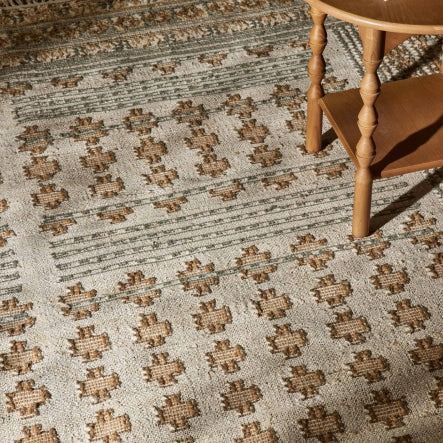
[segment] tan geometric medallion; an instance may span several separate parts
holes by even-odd
[[[154,184],[162,188],[169,187],[167,186],[172,186],[174,180],[179,179],[176,169],[166,169],[165,165],[160,164],[156,166],[151,166],[151,174],[143,174],[146,180],[147,185]]]
[[[165,405],[161,407],[155,407],[158,415],[159,424],[164,425],[169,424],[174,431],[190,428],[189,420],[200,415],[200,411],[197,403],[194,399],[183,401],[182,398],[181,393],[174,394],[165,396]]]
[[[286,311],[292,307],[292,303],[289,297],[285,294],[277,295],[274,288],[263,290],[259,289],[260,300],[257,301],[253,300],[252,301],[256,308],[259,317],[264,316],[268,318],[269,320],[273,320],[281,318],[286,317]]]
[[[372,391],[374,403],[365,406],[365,408],[368,412],[371,418],[370,423],[384,423],[387,429],[393,429],[404,425],[403,418],[410,413],[406,400],[402,397],[393,401],[391,393],[386,389],[379,391]]]
[[[79,386],[80,393],[80,397],[93,397],[96,403],[103,402],[111,397],[110,392],[116,389],[120,386],[120,380],[117,373],[113,372],[109,375],[105,375],[103,366],[95,368],[88,368],[87,373],[86,380],[77,382]]]
[[[441,244],[441,238],[443,237],[443,233],[440,231],[436,231],[432,230],[428,233],[418,235],[412,238],[411,243],[415,244],[419,244],[423,245],[426,249],[432,249],[440,246]]]
[[[9,207],[8,201],[5,199],[0,199],[0,214],[6,211]]]
[[[333,274],[329,274],[325,276],[320,278],[317,286],[311,290],[316,298],[318,303],[324,302],[326,301],[330,307],[334,307],[342,305],[345,301],[345,298],[351,295],[353,291],[350,284],[347,280],[342,280],[341,282],[337,282]]]
[[[436,408],[443,408],[443,377],[436,377],[435,381],[437,385],[436,389],[435,389],[430,392],[430,396],[432,400],[435,404]]]
[[[289,187],[297,178],[294,173],[290,172],[290,173],[276,175],[271,177],[267,177],[262,179],[262,183],[265,188],[271,187],[272,186],[275,190],[280,191],[285,189]]]
[[[443,368],[443,343],[434,344],[434,340],[430,335],[422,339],[416,339],[416,348],[409,351],[410,356],[413,362],[418,365],[423,364],[427,366],[430,371],[438,370]]]
[[[276,335],[265,337],[270,346],[271,353],[282,353],[288,359],[300,356],[301,354],[300,348],[307,344],[307,339],[306,332],[301,329],[294,331],[291,328],[290,324],[286,324],[282,325],[274,325]]]
[[[103,120],[94,121],[92,117],[77,117],[74,125],[70,126],[71,131],[69,135],[77,141],[81,141],[86,142],[87,145],[93,145],[99,143],[100,139],[108,134],[108,130],[105,128]]]
[[[431,249],[439,246],[441,237],[442,237],[443,233],[435,230],[435,226],[437,221],[435,218],[430,218],[426,219],[418,210],[409,216],[409,221],[404,224],[404,231],[415,234],[411,238],[411,243],[414,245],[421,244],[427,249]]]
[[[269,129],[265,126],[261,124],[257,124],[257,119],[252,119],[244,122],[242,127],[237,130],[241,140],[247,140],[252,143],[255,144],[263,143],[265,139],[269,133]]]
[[[138,327],[133,328],[136,336],[136,342],[144,344],[148,347],[155,347],[163,345],[165,343],[165,339],[172,334],[172,328],[170,322],[166,320],[159,323],[156,313],[152,313],[147,315],[144,314],[140,315],[140,321]]]
[[[328,243],[326,239],[321,239],[317,240],[314,235],[309,233],[305,235],[297,236],[298,243],[290,245],[292,251],[296,256],[295,258],[299,266],[303,266],[308,265],[316,271],[324,269],[327,267],[327,263],[335,257],[334,251],[326,249]]]
[[[312,407],[308,407],[308,418],[298,420],[298,422],[304,435],[305,439],[312,438],[317,438],[317,440],[323,443],[328,443],[337,441],[336,433],[343,433],[345,429],[339,413],[336,411],[330,414],[327,413],[325,406],[321,405]]]
[[[156,354],[152,354],[152,364],[144,368],[144,377],[147,382],[156,381],[161,386],[168,386],[177,383],[177,377],[183,373],[184,373],[185,369],[183,362],[178,359],[174,360],[170,360],[169,354],[166,352]]]
[[[240,368],[239,363],[245,360],[246,354],[243,347],[239,345],[231,346],[230,340],[223,340],[215,342],[214,351],[206,353],[207,360],[211,368],[220,367],[225,374],[236,373]]]
[[[228,99],[223,103],[227,111],[227,115],[233,115],[237,116],[241,119],[251,118],[253,112],[257,110],[257,108],[253,101],[252,97],[247,97],[243,99],[238,93],[233,95],[228,95]]]
[[[79,282],[68,288],[67,294],[59,298],[62,303],[66,304],[66,306],[61,308],[65,316],[72,315],[75,320],[82,320],[91,317],[92,313],[98,311],[100,306],[94,299],[97,295],[97,291],[93,289],[88,291],[85,291],[82,284]],[[80,303],[80,306],[75,306]]]
[[[80,76],[71,76],[63,78],[56,77],[51,79],[51,84],[56,87],[63,88],[73,88],[77,87],[79,82],[84,79],[84,77],[79,75]]]
[[[408,232],[416,232],[414,231],[430,228],[436,225],[436,219],[432,218],[426,219],[425,216],[418,211],[416,211],[408,216],[409,220],[403,223],[404,230]]]
[[[318,166],[314,170],[317,176],[322,177],[320,176],[325,176],[328,180],[335,179],[342,177],[344,171],[348,169],[348,167],[345,162],[339,162],[341,163],[330,164]],[[288,126],[291,122],[291,126],[294,127],[294,118],[292,121],[288,122]],[[294,114],[295,119],[299,114]]]
[[[194,105],[190,99],[186,101],[179,101],[176,107],[173,111],[172,114],[176,120],[180,123],[187,123],[190,127],[197,126],[201,126],[203,121],[207,119],[208,115],[206,110],[202,104],[198,105]]]
[[[239,180],[234,180],[228,185],[215,188],[209,190],[209,195],[212,197],[219,197],[224,202],[225,202],[237,199],[237,196],[240,192],[245,190],[244,186],[243,186]]]
[[[305,93],[298,88],[293,88],[287,84],[279,85],[275,85],[272,94],[273,99],[278,107],[283,107],[291,111],[300,109],[301,105],[306,99]]]
[[[191,149],[195,149],[202,153],[211,153],[214,146],[218,144],[219,142],[217,134],[213,133],[207,134],[204,128],[196,128],[191,130],[191,137],[185,138],[185,142],[187,146]]]
[[[217,154],[213,153],[208,153],[203,155],[203,162],[195,165],[197,169],[198,174],[204,176],[209,176],[213,178],[219,177],[225,173],[225,171],[231,167],[229,161],[225,158],[218,158]]]
[[[432,264],[427,267],[429,271],[431,276],[435,279],[439,278],[443,278],[443,251],[442,253],[438,253],[434,254]]]
[[[387,291],[391,294],[396,294],[405,291],[405,285],[410,282],[409,277],[405,269],[398,271],[394,271],[393,267],[389,264],[384,264],[380,265],[377,265],[377,271],[378,275],[374,275],[369,278],[376,289],[382,289]]]
[[[376,382],[380,381],[384,379],[383,372],[389,370],[389,363],[383,356],[373,357],[371,350],[364,350],[354,354],[354,362],[348,364],[351,371],[352,377],[363,377],[370,383]]]
[[[338,76],[332,75],[328,76],[326,76],[324,81],[325,89],[329,92],[335,92],[339,90],[344,89],[348,84],[349,83],[347,79],[340,79],[336,77]]]
[[[115,82],[118,82],[127,80],[129,74],[131,74],[133,70],[133,68],[128,66],[129,67],[120,67],[113,69],[109,71],[102,71],[101,73],[103,78],[106,79],[111,79]]]
[[[103,352],[110,349],[110,341],[107,333],[103,333],[98,335],[94,335],[95,326],[92,325],[84,327],[78,327],[77,329],[78,339],[68,339],[72,356],[77,357],[82,357],[84,362],[90,362],[102,358]]]
[[[19,335],[25,332],[26,328],[32,327],[35,323],[35,317],[30,317],[28,313],[33,307],[32,303],[19,304],[18,298],[14,297],[10,299],[3,300],[0,305],[0,319],[2,322],[0,325],[0,332],[7,332],[9,336]],[[8,320],[9,316],[13,319]]]
[[[123,441],[121,434],[126,433],[131,431],[131,423],[128,415],[126,414],[120,416],[114,417],[114,409],[109,409],[105,410],[101,410],[96,413],[96,423],[88,423],[88,431],[90,442],[102,440],[105,443],[119,442]]]
[[[255,408],[254,404],[262,398],[261,390],[256,385],[252,385],[248,387],[245,386],[245,381],[240,379],[233,382],[229,382],[229,391],[221,394],[223,406],[225,411],[234,410],[241,416],[247,415],[255,412]]]
[[[344,311],[346,312],[335,313],[336,321],[327,325],[330,329],[332,338],[337,339],[343,338],[352,344],[358,344],[366,341],[364,334],[370,331],[369,325],[365,317],[362,316],[354,318],[354,313],[350,310]]]
[[[419,305],[413,306],[410,299],[404,299],[396,302],[396,310],[389,311],[395,326],[407,326],[412,333],[425,328],[424,322],[430,318],[430,314],[426,307]]]
[[[131,207],[125,206],[114,210],[104,211],[98,212],[97,215],[98,219],[103,220],[108,220],[112,224],[121,223],[127,221],[127,216],[134,213],[134,211]]]
[[[72,218],[66,218],[57,220],[53,222],[45,222],[40,225],[42,232],[50,232],[54,236],[62,235],[68,232],[69,227],[75,225],[77,222]]]
[[[267,263],[271,260],[271,253],[268,251],[260,252],[257,246],[253,245],[242,249],[243,253],[241,257],[236,258],[236,264],[238,267],[242,278],[245,279],[251,278],[257,283],[263,283],[269,280],[269,274],[275,272],[277,269],[277,265]]]
[[[167,154],[167,148],[164,142],[160,141],[155,141],[155,139],[151,137],[146,138],[141,140],[141,145],[134,148],[137,158],[145,160],[150,164],[157,163],[161,161],[163,155]]]
[[[305,111],[301,110],[296,110],[298,111],[292,111],[291,114],[291,120],[286,120],[286,124],[288,128],[291,132],[294,131],[298,131],[302,132],[305,130],[306,124],[306,115]]]
[[[326,384],[324,373],[320,370],[308,372],[305,365],[291,367],[292,376],[283,379],[287,388],[289,393],[301,393],[304,399],[310,398],[316,396],[319,392],[319,387]]]
[[[34,364],[40,363],[43,359],[43,355],[41,349],[36,346],[27,350],[27,341],[12,341],[10,347],[12,352],[0,354],[1,369],[7,371],[14,371],[19,375],[25,374],[31,371]]]
[[[60,443],[56,430],[52,428],[46,431],[43,428],[41,424],[35,424],[28,427],[25,426],[22,430],[23,437],[19,439],[14,441],[14,443]]]
[[[179,64],[180,63],[172,62],[159,62],[161,63],[156,63],[152,66],[152,70],[158,72],[162,75],[167,75],[171,74],[175,72],[176,68]]]
[[[80,157],[80,161],[83,167],[87,168],[91,168],[95,173],[100,173],[104,172],[109,169],[110,165],[116,162],[115,152],[109,151],[103,152],[103,148],[100,146],[95,147],[89,147],[87,150],[87,155]]]
[[[48,156],[43,156],[39,157],[32,157],[31,160],[32,161],[31,165],[25,166],[23,167],[25,174],[28,179],[34,179],[41,180],[45,181],[51,179],[56,173],[60,171],[60,167],[59,163],[55,160],[48,160]]]
[[[194,259],[185,263],[186,267],[186,271],[180,271],[177,273],[178,277],[182,284],[184,291],[195,291],[193,295],[199,296],[212,293],[211,287],[219,285],[219,278],[215,273],[215,268],[213,263],[209,263],[204,266],[196,257]]]
[[[34,380],[30,379],[21,381],[16,384],[16,391],[5,394],[7,398],[6,404],[8,412],[18,412],[22,418],[27,418],[39,415],[39,407],[45,404],[51,397],[51,395],[44,385],[36,389]]]
[[[135,109],[131,109],[129,115],[125,117],[123,121],[125,125],[128,130],[136,132],[141,135],[150,134],[152,129],[158,126],[158,122],[155,116],[150,112],[144,113],[142,108],[137,108]]]
[[[282,158],[282,154],[279,148],[271,148],[267,145],[254,146],[253,153],[248,155],[249,161],[250,159],[251,164],[260,164],[263,168],[272,166],[276,165],[280,163]]]
[[[180,196],[176,197],[159,201],[154,201],[153,206],[157,209],[165,209],[167,213],[172,213],[180,211],[182,209],[182,205],[186,204],[189,200],[185,197],[183,196]]]
[[[93,196],[99,196],[102,198],[111,198],[117,196],[121,191],[125,189],[123,181],[119,176],[115,179],[112,178],[111,174],[108,174],[104,176],[95,176],[96,184],[89,186],[90,191]]]
[[[135,291],[138,293],[123,296],[122,299],[124,303],[133,303],[141,307],[145,307],[149,306],[153,303],[154,299],[159,298],[161,294],[161,290],[154,287],[157,281],[156,277],[148,277],[147,279],[142,271],[138,270],[138,271],[127,273],[127,281],[118,283],[118,292],[131,291]]]
[[[32,126],[27,126],[22,134],[17,137],[17,139],[23,142],[19,149],[20,152],[29,152],[33,154],[42,154],[46,150],[49,145],[52,145],[54,140],[50,133],[49,129],[41,129],[36,125]]]
[[[353,236],[349,236],[350,241],[354,241],[353,248],[356,251],[357,255],[365,255],[374,260],[382,258],[385,256],[385,250],[389,248],[392,244],[388,241],[383,239],[383,234],[381,230],[378,230],[372,235],[366,239],[359,240],[355,240]]]
[[[212,334],[223,332],[225,329],[226,325],[232,323],[232,318],[230,310],[228,306],[223,306],[220,308],[216,308],[216,300],[200,303],[199,312],[193,315],[197,330],[204,330]]]
[[[257,421],[245,424],[242,425],[243,437],[241,438],[235,438],[234,443],[278,443],[279,441],[278,437],[274,429],[270,428],[262,431],[261,424]]]
[[[25,94],[27,90],[32,90],[32,86],[30,83],[26,82],[13,82],[15,83],[6,82],[6,84],[2,84],[0,88],[0,94],[7,94],[13,96],[21,96]]]
[[[6,246],[7,242],[7,238],[8,239],[17,235],[15,233],[13,230],[9,229],[2,227],[4,228],[0,228],[0,247],[2,247]]]
[[[32,200],[34,206],[41,206],[45,209],[55,209],[61,205],[65,201],[69,199],[69,195],[65,189],[61,188],[58,191],[55,184],[51,183],[49,184],[41,184],[39,192],[31,194]]]

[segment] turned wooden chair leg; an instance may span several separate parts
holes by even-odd
[[[355,238],[361,238],[369,235],[369,226],[371,206],[372,188],[373,179],[370,166],[375,156],[376,148],[373,138],[373,134],[378,124],[378,117],[375,105],[377,99],[380,93],[380,81],[377,74],[377,70],[383,58],[385,38],[385,32],[367,28],[363,34],[363,61],[365,69],[365,74],[360,86],[360,94],[363,102],[363,106],[358,117],[358,125],[361,133],[361,137],[356,147],[356,154],[358,161],[358,165],[355,178],[355,191],[352,233]]]
[[[326,14],[312,7],[310,13],[314,24],[310,34],[310,38],[309,43],[312,51],[312,55],[308,65],[308,71],[311,82],[307,95],[307,119],[306,142],[306,150],[310,153],[314,153],[321,150],[322,123],[322,111],[319,104],[319,99],[324,96],[324,91],[322,85],[322,81],[325,74],[325,61],[322,54],[327,43],[327,36],[324,24],[326,18]]]

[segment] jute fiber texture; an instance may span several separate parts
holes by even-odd
[[[0,2],[0,443],[179,443],[295,443],[300,442],[407,443],[437,443],[443,441],[443,307],[442,170],[427,171],[375,182],[373,196],[373,236],[358,241],[350,237],[354,167],[325,121],[327,148],[316,156],[305,154],[304,141],[310,18],[303,1],[281,0],[12,0]],[[326,91],[358,86],[362,73],[360,40],[354,26],[328,18]],[[442,40],[437,37],[413,37],[388,55],[379,70],[382,81],[438,72]]]

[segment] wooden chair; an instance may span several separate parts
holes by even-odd
[[[372,184],[374,179],[443,166],[443,75],[439,74],[387,83],[381,86],[377,71],[384,55],[412,35],[419,34],[443,34],[443,0],[305,0],[310,4],[313,27],[310,34],[310,44],[312,54],[308,67],[311,83],[308,93],[306,148],[308,152],[315,153],[321,149],[323,111],[356,166],[354,203],[352,233],[355,238],[366,237],[369,231]],[[325,61],[322,55],[328,41],[324,24],[327,14],[358,26],[363,46],[363,61],[365,72],[359,89],[324,95],[322,83],[325,73]],[[439,70],[443,73],[443,64]]]

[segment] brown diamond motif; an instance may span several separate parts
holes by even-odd
[[[274,325],[275,333],[277,333],[273,336],[266,337],[271,349],[271,353],[282,353],[287,359],[297,357],[301,355],[300,348],[305,346],[307,343],[307,336],[305,331],[301,329],[294,331],[291,328],[290,324],[285,324],[283,325]]]

